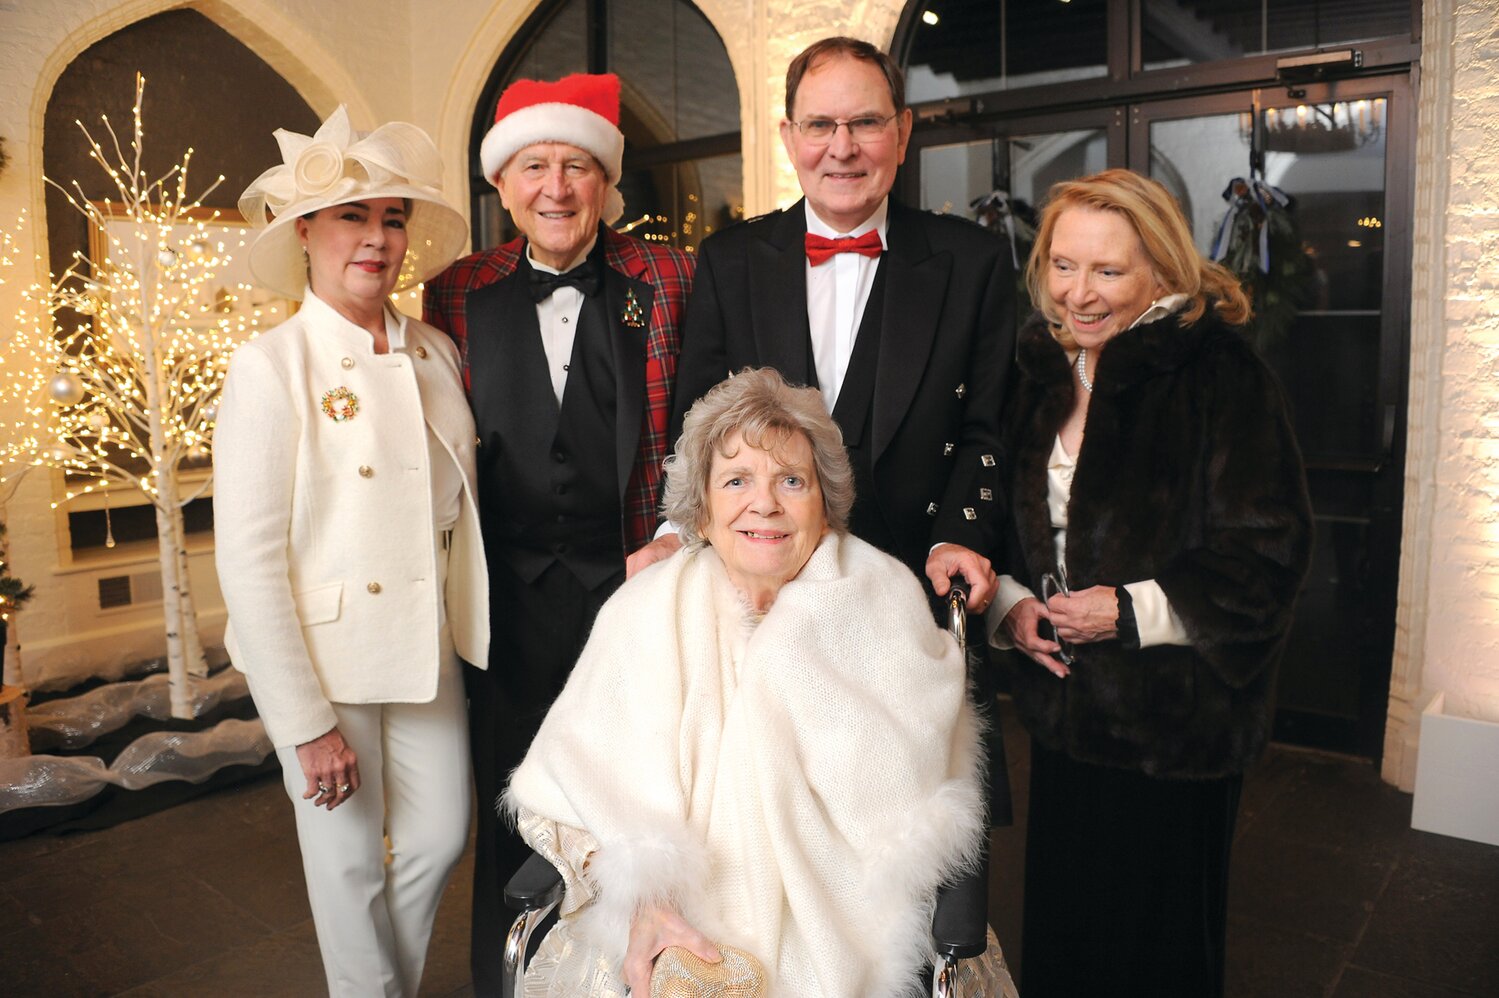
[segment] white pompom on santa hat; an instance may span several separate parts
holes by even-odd
[[[623,201],[617,187],[621,175],[624,137],[619,128],[620,79],[615,74],[572,74],[554,82],[517,80],[505,89],[497,104],[495,120],[481,144],[481,161],[486,178],[498,187],[500,173],[515,154],[534,143],[559,142],[581,148],[595,157],[607,176],[609,191],[601,220],[612,226],[623,214]]]

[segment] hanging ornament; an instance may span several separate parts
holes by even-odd
[[[1251,171],[1250,177],[1233,177],[1222,194],[1228,206],[1214,239],[1210,256],[1236,275],[1251,299],[1254,313],[1246,328],[1246,334],[1264,356],[1273,360],[1276,352],[1282,350],[1302,308],[1312,304],[1316,290],[1316,270],[1298,225],[1295,200]]]
[[[71,406],[82,400],[84,396],[84,388],[78,376],[70,371],[61,371],[48,382],[48,391],[53,400],[64,406]]]
[[[169,247],[163,247],[159,249],[157,256],[157,262],[163,268],[171,268],[177,261],[177,253]]]
[[[202,419],[206,422],[213,422],[216,420],[218,411],[218,403],[215,401],[204,406],[201,411]]]
[[[112,549],[117,545],[112,530],[112,525],[109,502],[109,493],[107,489],[103,492],[104,504],[104,511],[106,523],[106,528],[105,547]]]
[[[1013,267],[1018,272],[1022,268],[1035,239],[1034,214],[1024,202],[1013,201],[1007,190],[997,189],[970,202],[975,221],[991,231],[1007,237],[1011,253]]]

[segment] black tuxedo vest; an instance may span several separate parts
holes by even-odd
[[[576,328],[563,399],[559,408],[552,387],[534,305],[528,294],[530,264],[523,258],[515,274],[501,283],[508,329],[503,336],[470,340],[470,368],[487,372],[484,380],[473,383],[471,396],[479,428],[504,428],[483,438],[478,461],[482,520],[489,557],[502,559],[527,583],[535,582],[553,563],[560,563],[590,590],[604,584],[622,571],[621,508],[615,441],[617,379],[604,294],[585,295]],[[482,365],[475,350],[504,349],[505,355]]]

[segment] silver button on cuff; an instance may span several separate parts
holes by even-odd
[[[981,500],[988,501],[993,501],[993,491],[988,488],[981,488],[979,494]]]
[[[985,454],[981,456],[981,464],[985,467],[994,467],[996,464],[995,457],[991,454]]]
[[[966,520],[977,520],[977,514],[975,509],[971,507],[963,507],[963,513]]]

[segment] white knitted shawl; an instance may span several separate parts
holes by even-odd
[[[506,806],[589,832],[599,844],[585,875],[598,896],[579,913],[572,928],[619,967],[637,905],[665,899],[710,937],[754,952],[775,978],[777,995],[863,997],[907,994],[928,951],[931,903],[937,885],[976,858],[985,830],[977,724],[966,696],[963,658],[954,641],[935,625],[916,578],[898,562],[858,539],[828,535],[757,627],[749,628],[744,604],[712,548],[691,548],[631,579],[603,608],[580,660],[511,783]]]

